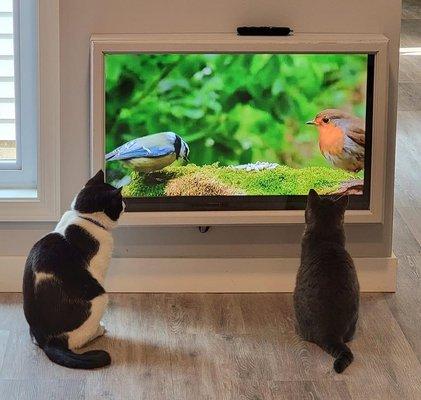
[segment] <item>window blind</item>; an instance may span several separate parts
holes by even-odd
[[[0,160],[16,160],[16,131],[15,108],[15,70],[14,29],[13,6],[13,0],[1,0],[0,3]]]

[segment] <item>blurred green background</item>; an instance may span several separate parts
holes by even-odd
[[[339,108],[365,118],[367,55],[351,54],[189,54],[106,54],[105,59],[106,83],[106,153],[131,139],[163,131],[172,131],[180,135],[190,146],[190,161],[198,165],[211,164],[217,162],[221,165],[234,165],[260,161],[275,162],[293,167],[329,166],[318,150],[317,129],[304,124],[325,108]],[[114,181],[128,173],[120,162],[107,163],[107,181]]]

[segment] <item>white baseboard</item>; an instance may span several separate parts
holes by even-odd
[[[289,258],[114,258],[111,264],[106,283],[107,291],[112,292],[292,292],[295,284],[295,276],[299,263],[299,259]],[[396,286],[397,258],[393,255],[386,258],[358,258],[354,260],[357,268],[361,289],[365,292],[395,292]],[[21,292],[22,276],[25,261],[25,257],[0,257],[0,292]]]

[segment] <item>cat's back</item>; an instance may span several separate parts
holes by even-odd
[[[44,269],[49,269],[56,264],[58,260],[62,258],[67,249],[68,245],[62,235],[56,232],[50,232],[34,244],[27,257],[25,268],[25,274],[35,273]]]
[[[76,220],[74,213],[70,212],[66,212],[63,216],[54,230],[43,237],[37,242],[33,246],[28,255],[26,263],[25,273],[41,271],[54,271],[58,265],[63,265],[63,261],[69,262],[73,262],[75,258],[79,258],[76,250],[66,238],[66,230],[74,224]]]
[[[317,288],[325,287],[331,285],[336,288],[347,286],[358,288],[358,282],[355,267],[352,258],[343,245],[329,242],[320,242],[322,243],[312,244],[304,243],[301,258],[301,262],[297,276],[297,285],[308,283],[312,287],[318,286]]]
[[[325,270],[337,269],[345,273],[352,272],[355,268],[352,258],[344,246],[340,244],[333,242],[324,241],[316,243],[308,243],[304,242],[302,247],[301,264],[305,264],[311,266],[312,269],[317,269],[323,266]],[[341,268],[345,265],[350,268]]]
[[[25,267],[23,287],[24,291],[35,287],[40,282],[46,279],[64,283],[75,280],[77,276],[86,276],[86,272],[102,286],[112,253],[113,243],[112,235],[105,229],[89,220],[82,217],[73,211],[67,211],[61,218],[54,231],[46,235],[35,244],[29,253]]]
[[[342,319],[345,325],[349,317],[357,314],[359,303],[359,284],[354,264],[350,255],[343,246],[332,243],[320,243],[316,248],[312,248],[303,251],[301,262],[297,276],[294,294],[294,300],[297,318],[307,320],[317,324],[328,315],[335,316],[335,324],[341,324]]]
[[[34,244],[27,258],[23,280],[24,311],[28,321],[33,321],[33,315],[47,315],[45,305],[51,301],[57,304],[57,309],[61,308],[64,298],[70,299],[85,300],[93,298],[103,293],[102,283],[91,269],[92,259],[98,254],[100,243],[91,232],[95,230],[96,226],[89,229],[89,224],[93,224],[78,217],[75,212],[70,211],[65,213],[57,225],[54,231],[47,234]]]

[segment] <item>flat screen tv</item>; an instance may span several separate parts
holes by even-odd
[[[324,195],[340,196],[346,193],[350,195],[349,209],[368,210],[370,205],[372,121],[373,115],[373,84],[375,55],[367,53],[316,53],[176,52],[119,52],[104,54],[105,128],[104,153],[107,182],[117,187],[123,186],[128,211],[300,210],[305,208],[307,193],[311,187]]]

